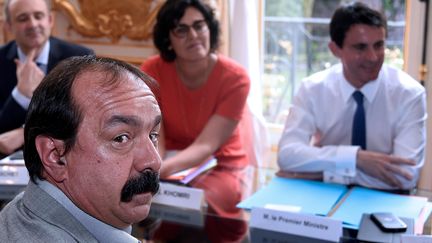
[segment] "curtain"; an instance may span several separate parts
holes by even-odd
[[[247,103],[248,103],[248,111],[244,120],[243,125],[249,128],[250,133],[245,140],[249,141],[251,150],[249,156],[253,165],[262,167],[267,165],[270,148],[270,144],[267,132],[265,121],[262,114],[261,74],[260,62],[258,5],[257,0],[230,0],[230,46],[230,56],[244,67],[248,71],[251,81],[251,88]]]

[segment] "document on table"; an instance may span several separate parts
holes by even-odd
[[[360,187],[354,187],[349,189],[347,186],[307,180],[275,177],[267,186],[258,191],[250,197],[239,203],[237,207],[249,210],[254,207],[260,207],[269,208],[269,204],[274,208],[286,206],[290,208],[300,208],[299,212],[331,217],[334,219],[343,221],[344,227],[349,228],[358,229],[363,213],[384,212],[391,212],[400,217],[411,218],[418,221],[422,211],[427,205],[427,198],[423,197],[394,194],[377,190]],[[430,209],[427,215],[421,216],[427,218],[430,213]]]
[[[375,212],[390,212],[400,217],[417,219],[419,217],[422,210],[427,205],[427,198],[414,196],[396,194],[360,187],[353,187],[346,198],[337,210],[329,217],[336,219],[342,220],[347,228],[358,228],[363,213],[369,214]]]
[[[266,187],[260,190],[250,197],[238,204],[237,207],[250,210],[253,207],[265,207],[269,205],[273,207],[276,205],[287,205],[291,207],[300,207],[300,212],[326,216],[333,207],[348,189],[343,185],[318,182],[316,181],[275,177]]]

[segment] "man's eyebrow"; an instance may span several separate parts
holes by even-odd
[[[26,12],[18,13],[18,15],[16,15],[16,18],[19,18],[20,16],[24,17],[25,16],[29,16],[35,14],[46,14],[42,11],[36,11],[32,12]]]
[[[380,40],[376,42],[375,41],[374,45],[378,44],[382,44],[385,43],[385,40]]]
[[[161,122],[162,118],[162,116],[161,115],[157,115],[154,120],[154,127],[158,126]]]
[[[140,126],[141,123],[139,119],[135,116],[129,116],[115,115],[111,117],[110,117],[106,123],[105,122],[105,127],[111,127],[119,124],[123,124],[130,125],[136,127]]]
[[[27,17],[31,14],[25,13],[21,13],[17,15],[16,14],[15,19],[17,19]]]

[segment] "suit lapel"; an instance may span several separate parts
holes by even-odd
[[[45,221],[53,225],[57,226],[67,232],[79,242],[95,242],[96,240],[80,222],[75,218],[59,203],[48,194],[39,187],[30,181],[27,187],[23,197],[23,202],[26,207],[40,218]]]
[[[49,40],[50,42],[50,47],[48,61],[47,71],[50,72],[60,60],[60,54],[62,51],[59,46],[59,42],[56,38],[52,37],[51,36]]]
[[[10,47],[6,54],[6,59],[11,61],[12,63],[16,57],[17,59],[18,57],[17,45],[15,41],[13,43],[12,41],[11,48]]]

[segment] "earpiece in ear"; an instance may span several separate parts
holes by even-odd
[[[66,165],[67,164],[66,160],[64,156],[60,157],[60,160],[58,162],[58,164],[62,165]]]

